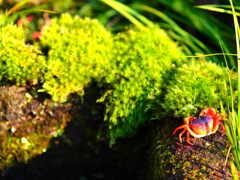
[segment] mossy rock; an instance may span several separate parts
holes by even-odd
[[[176,124],[172,119],[168,119],[159,126],[154,125],[152,128],[152,133],[156,133],[153,139],[150,157],[150,166],[152,170],[150,178],[156,180],[169,179],[167,180],[188,179],[224,179],[228,180],[232,179],[228,162],[226,166],[224,165],[227,153],[229,146],[226,135],[221,136],[221,128],[214,134],[201,138],[195,138],[191,137],[191,141],[194,145],[192,146],[187,144],[185,140],[185,133],[183,136],[183,143],[179,143],[178,135],[172,136],[173,129],[182,124]],[[230,159],[234,159],[231,153],[230,155]]]
[[[151,118],[149,111],[152,107],[151,104],[162,95],[162,90],[166,80],[166,74],[173,66],[177,66],[186,61],[178,44],[170,39],[167,35],[164,30],[157,26],[153,28],[131,28],[114,36],[114,47],[112,51],[113,55],[112,60],[112,69],[106,77],[106,81],[109,85],[108,90],[99,100],[99,102],[104,102],[106,105],[105,119],[110,122],[110,135],[112,139],[120,137],[124,137],[135,134],[138,128]]]
[[[68,105],[61,105],[53,102],[47,99],[41,102],[31,96],[24,87],[19,87],[13,86],[11,87],[0,87],[0,133],[0,157],[1,155],[0,164],[0,169],[6,168],[20,162],[27,163],[29,159],[30,159],[46,151],[50,144],[51,138],[56,137],[62,134],[65,127],[67,123],[70,119],[69,109]]]
[[[148,110],[151,109],[150,102],[154,99],[161,101],[159,97],[162,93],[162,88],[167,78],[165,73],[175,65],[181,64],[185,59],[178,44],[169,38],[165,32],[157,24],[154,28],[145,27],[141,28],[131,27],[125,31],[117,34],[113,34],[95,19],[83,18],[65,13],[52,19],[51,24],[42,28],[41,36],[38,45],[29,45],[25,43],[25,36],[22,28],[10,25],[1,28],[2,33],[0,45],[3,49],[0,52],[1,59],[0,63],[1,67],[0,80],[10,81],[18,85],[35,84],[42,85],[38,92],[45,92],[51,95],[52,99],[57,102],[67,102],[68,98],[71,93],[77,93],[82,97],[84,94],[84,89],[92,83],[97,81],[98,87],[102,87],[103,95],[97,102],[103,102],[106,106],[105,119],[109,122],[110,136],[111,139],[133,135],[142,124],[151,118],[148,114]],[[44,57],[38,47],[41,47],[45,53]]]
[[[78,92],[81,97],[84,93],[84,88],[94,81],[98,83],[98,86],[103,88],[104,93],[98,102],[103,102],[106,106],[105,120],[109,121],[110,137],[111,139],[133,135],[142,124],[149,119],[147,112],[150,108],[148,104],[155,96],[157,100],[162,92],[162,87],[165,83],[166,73],[174,65],[178,65],[186,61],[178,44],[169,38],[162,28],[156,26],[152,28],[146,27],[140,28],[134,27],[130,27],[125,31],[115,34],[112,33],[105,28],[96,20],[74,16],[74,17],[66,13],[57,18],[53,18],[50,26],[45,26],[40,39],[40,44],[44,47],[50,48],[47,55],[46,70],[42,90],[50,94],[54,100],[64,102],[70,93]]]

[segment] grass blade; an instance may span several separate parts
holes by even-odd
[[[221,8],[216,7],[212,5],[211,6],[209,5],[201,5],[199,6],[194,6],[197,8],[207,10],[218,12],[222,13],[233,14],[233,11],[231,10],[229,10]],[[240,16],[240,13],[236,12],[235,13],[236,16]],[[226,7],[232,7],[230,6],[223,6]]]
[[[132,5],[129,6],[132,7],[132,8],[148,12],[155,15],[164,21],[166,22],[162,23],[159,23],[161,27],[167,29],[171,29],[171,31],[167,31],[170,37],[176,40],[181,43],[181,46],[183,46],[186,53],[187,54],[189,55],[196,52],[204,54],[208,54],[213,52],[203,43],[195,37],[191,35],[191,34],[184,30],[174,21],[165,14],[162,12],[158,10],[148,6],[136,4]],[[218,61],[216,57],[212,57],[214,61]]]
[[[26,4],[29,0],[25,0],[23,1],[18,3],[14,6],[8,11],[6,13],[7,17],[8,16],[14,12],[17,11],[22,8],[22,6]]]
[[[232,113],[230,117],[229,115],[230,123],[229,128],[227,128],[227,134],[232,147],[232,152],[234,156],[238,171],[240,171],[240,43],[239,39],[240,35],[239,25],[237,17],[237,14],[234,7],[232,0],[229,0],[232,9],[232,13],[234,22],[235,33],[236,41],[237,54],[238,60],[238,105],[237,112],[235,112],[233,104],[233,100],[231,100],[232,102]],[[234,179],[237,179],[236,175],[236,171],[235,166],[232,161],[231,166],[231,170],[233,174]]]
[[[120,13],[131,22],[135,25],[139,27],[143,27],[144,26],[143,23],[148,26],[151,27],[155,26],[154,25],[152,22],[145,17],[134,10],[123,4],[117,1],[113,0],[101,0],[101,1],[110,6],[114,9]]]

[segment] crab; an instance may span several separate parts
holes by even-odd
[[[219,126],[219,124],[222,128],[222,137],[226,132],[225,128],[221,121],[227,121],[228,123],[228,119],[222,117],[222,114],[218,113],[216,109],[212,108],[206,108],[201,111],[198,117],[185,117],[183,121],[184,123],[185,124],[178,127],[174,130],[173,135],[179,130],[182,129],[184,130],[179,134],[179,139],[182,144],[182,136],[186,131],[186,140],[188,144],[193,145],[190,141],[190,135],[196,138],[200,138],[214,133],[218,130]]]

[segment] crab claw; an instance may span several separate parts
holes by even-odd
[[[211,108],[205,108],[207,109],[203,109],[200,113],[199,116],[211,116],[216,115],[219,113],[215,110],[217,109]]]

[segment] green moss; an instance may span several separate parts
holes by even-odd
[[[184,65],[176,70],[173,81],[172,79],[169,84],[162,107],[164,108],[164,115],[168,115],[178,117],[185,117],[195,115],[197,115],[197,111],[206,108],[213,108],[220,109],[220,102],[223,102],[224,106],[226,103],[226,94],[231,94],[224,89],[224,77],[227,83],[228,81],[228,73],[230,74],[230,78],[232,82],[232,85],[234,101],[236,102],[237,92],[237,74],[225,68],[220,67],[213,63],[205,61],[190,61],[190,63]],[[229,89],[228,85],[225,86]]]
[[[105,119],[110,120],[111,137],[123,137],[129,134],[133,134],[139,126],[149,119],[147,115],[149,109],[151,109],[150,102],[160,96],[162,92],[162,88],[165,80],[164,76],[169,69],[171,69],[173,64],[180,64],[183,60],[181,57],[181,52],[179,48],[166,34],[163,30],[158,27],[153,28],[146,28],[138,29],[134,28],[118,34],[114,38],[114,49],[112,50],[113,58],[112,69],[106,77],[106,81],[110,86],[110,90],[98,101],[106,103],[106,110]]]
[[[113,140],[118,137],[123,137],[134,134],[141,125],[152,118],[158,118],[168,116],[184,117],[196,114],[198,110],[208,107],[219,108],[220,101],[225,102],[225,93],[224,89],[223,78],[228,78],[227,74],[229,71],[214,64],[206,61],[201,62],[193,61],[187,64],[183,57],[180,49],[177,44],[170,39],[162,29],[157,26],[153,28],[130,28],[124,32],[113,35],[97,21],[87,18],[73,17],[68,14],[63,14],[58,18],[53,18],[50,26],[44,27],[40,41],[41,48],[50,48],[46,55],[46,60],[36,45],[28,45],[24,42],[25,36],[22,29],[12,25],[8,25],[0,29],[1,30],[0,71],[0,80],[12,81],[19,85],[24,85],[29,82],[35,84],[40,81],[43,85],[41,91],[45,91],[51,95],[53,100],[62,102],[66,101],[69,94],[76,92],[82,97],[84,93],[84,88],[94,81],[97,82],[97,86],[102,88],[103,96],[97,101],[104,103],[106,107],[105,118],[109,124],[110,134],[110,138]],[[234,97],[236,97],[237,74],[230,71],[234,92]],[[182,66],[183,61],[186,63]]]
[[[58,100],[62,102],[67,100],[67,96],[71,93],[77,92],[81,95],[84,95],[84,88],[94,79],[100,82],[109,70],[110,68],[109,57],[111,53],[112,43],[112,35],[96,20],[92,20],[88,18],[83,19],[77,16],[72,17],[68,14],[62,14],[60,18],[56,18],[52,19],[51,26],[44,28],[43,35],[40,39],[42,45],[49,48],[47,63],[47,71],[45,74],[44,79],[43,90],[49,93],[56,102]]]
[[[15,25],[7,25],[7,26],[0,28],[0,81],[10,81],[15,83],[18,85],[26,84],[28,82],[35,84],[37,84],[40,79],[41,81],[45,68],[45,59],[41,52],[37,46],[30,45],[25,43],[25,36],[22,28]]]
[[[167,71],[172,68],[172,64],[180,64],[183,60],[181,51],[177,45],[166,34],[163,30],[158,27],[152,28],[143,28],[139,29],[135,28],[113,35],[108,31],[96,20],[92,20],[88,18],[72,17],[68,14],[64,14],[59,18],[53,18],[51,26],[44,28],[43,35],[40,39],[43,46],[49,48],[48,56],[46,65],[47,69],[44,77],[43,90],[52,95],[53,100],[66,101],[67,97],[70,93],[77,92],[82,96],[84,93],[84,88],[95,79],[99,86],[105,85],[105,93],[98,101],[106,104],[105,120],[109,121],[110,136],[112,140],[116,137],[122,137],[134,133],[139,126],[149,119],[147,116],[147,110],[151,108],[149,104],[155,97],[159,97],[162,92],[162,87],[165,81],[164,77]]]

